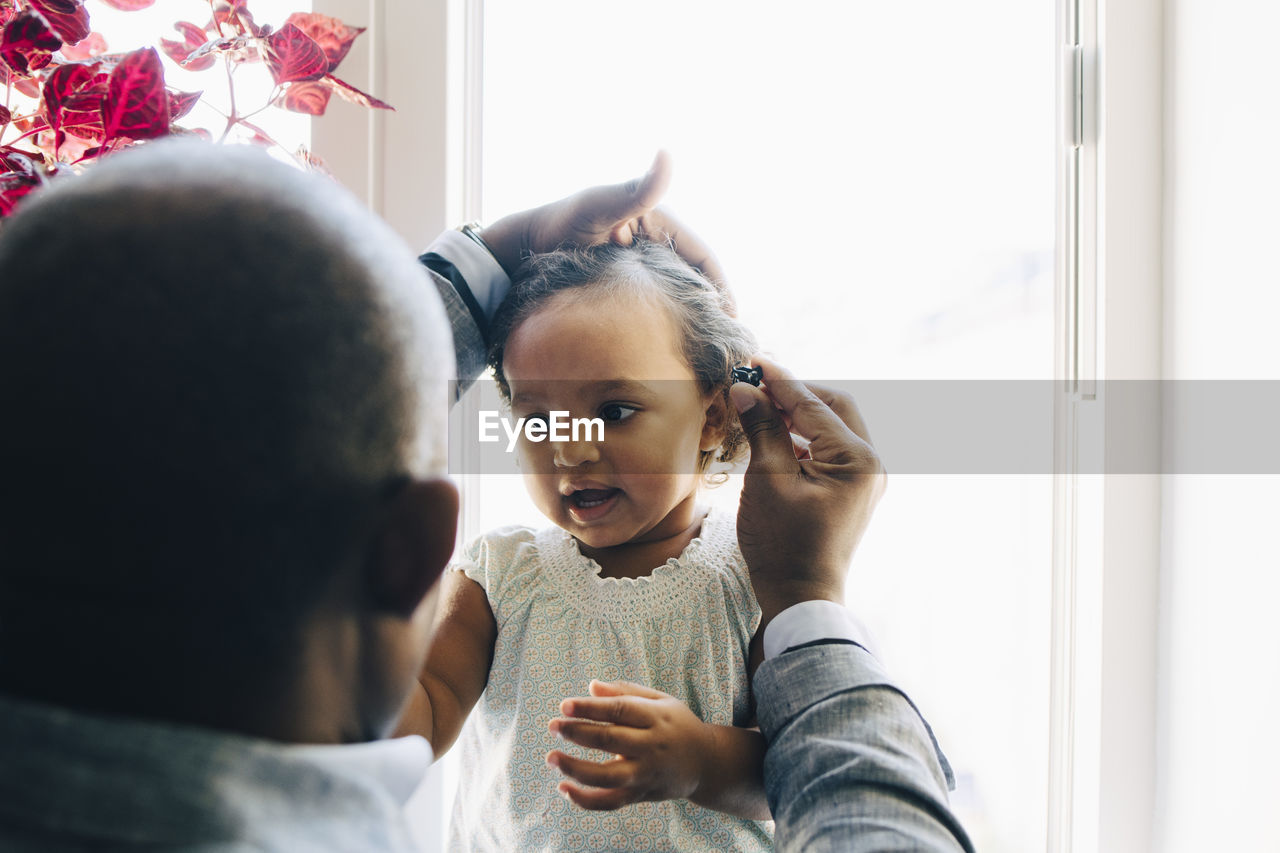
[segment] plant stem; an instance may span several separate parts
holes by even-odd
[[[5,106],[6,110],[11,109],[12,89],[12,81],[6,74],[6,85]],[[3,144],[3,140],[8,131],[10,125],[6,124],[3,128],[0,128],[0,144]]]
[[[241,121],[249,119],[270,108],[273,104],[280,91],[280,87],[278,85],[270,94],[265,104],[261,107],[249,113],[239,117]]]
[[[281,150],[293,160],[297,165],[301,166],[305,165],[299,159],[296,154],[288,149],[258,126],[245,122],[243,123],[256,133],[263,139]]]
[[[234,126],[239,122],[240,118],[237,114],[235,91],[231,59],[224,55],[224,65],[226,72],[229,94],[230,109],[227,118],[227,123],[221,136],[217,141],[220,144],[226,140]]]
[[[225,34],[222,28],[222,25],[217,16],[215,4],[215,0],[209,0],[209,4],[210,6],[212,19],[218,32],[219,37],[225,37]]]
[[[35,128],[23,134],[11,142],[10,145],[15,145],[23,141],[28,138],[48,129],[46,126],[41,128]]]

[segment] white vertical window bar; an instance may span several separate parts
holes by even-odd
[[[482,218],[483,157],[484,0],[461,0],[459,11],[464,19],[461,97],[462,101],[461,118],[463,129],[461,166],[462,172],[462,213],[464,222]],[[467,540],[479,534],[480,507],[482,502],[481,483],[474,476],[463,493],[460,535]],[[479,412],[479,396],[470,393],[460,403],[463,413],[462,423],[475,423]],[[478,447],[468,442],[465,450],[474,458],[464,459],[465,470],[479,470]]]
[[[1057,194],[1055,373],[1060,381],[1055,400],[1050,708],[1047,850],[1051,853],[1069,853],[1088,843],[1091,821],[1086,784],[1091,774],[1078,758],[1090,755],[1080,729],[1082,707],[1092,693],[1082,682],[1081,644],[1091,646],[1081,629],[1093,622],[1084,615],[1092,610],[1081,603],[1090,585],[1079,577],[1081,492],[1079,470],[1081,407],[1096,399],[1096,155],[1086,147],[1085,51],[1097,52],[1091,35],[1095,0],[1058,0],[1059,65],[1057,95],[1059,106]]]

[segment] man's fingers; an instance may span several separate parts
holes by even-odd
[[[625,789],[612,789],[592,790],[584,789],[568,782],[561,782],[558,786],[558,790],[572,802],[583,809],[600,811],[617,809],[637,801],[635,795]]]
[[[590,721],[556,718],[549,723],[549,729],[552,733],[578,745],[614,754],[635,755],[640,749],[642,738],[638,736],[637,729],[625,726],[605,725]]]
[[[669,153],[659,149],[647,173],[635,183],[634,195],[635,205],[640,209],[637,216],[656,207],[668,189],[672,176],[672,162]]]
[[[652,713],[647,703],[651,700],[632,696],[608,696],[604,697],[577,697],[563,700],[560,707],[564,716],[637,728],[649,728],[652,724]]]
[[[609,236],[609,242],[619,246],[630,246],[633,240],[633,226],[636,220],[630,220],[614,227]]]
[[[806,387],[819,399],[834,411],[838,417],[857,435],[868,444],[872,444],[872,440],[867,426],[854,399],[850,394],[813,383],[805,383]]]
[[[768,395],[779,407],[792,432],[810,441],[815,441],[820,437],[830,440],[856,432],[852,424],[846,421],[846,417],[854,417],[865,432],[865,427],[851,399],[841,405],[842,413],[838,413],[822,397],[784,368],[766,359],[756,358],[752,362],[763,370],[763,381]],[[829,389],[821,389],[829,399],[834,399],[840,394]]]
[[[727,291],[725,274],[709,245],[684,225],[665,208],[657,207],[640,218],[637,223],[640,233],[655,241],[670,242],[679,255],[688,263],[699,271],[721,290],[732,303],[732,297]]]
[[[795,474],[800,470],[790,433],[782,415],[763,391],[746,383],[738,382],[730,387],[730,396],[739,414],[739,419],[750,445],[750,457],[746,475],[762,473]]]
[[[560,750],[553,750],[547,757],[547,763],[575,781],[598,788],[616,788],[633,782],[635,771],[633,762],[622,758],[613,758],[603,762],[594,762],[574,757]]]
[[[621,236],[618,230],[648,213],[658,204],[671,182],[671,159],[665,151],[659,151],[647,173],[642,177],[618,184],[599,186],[586,190],[575,198],[582,218],[576,223],[576,230],[584,236],[594,235],[594,240],[609,240]]]

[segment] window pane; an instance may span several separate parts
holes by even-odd
[[[667,203],[714,245],[729,274],[744,318],[768,350],[803,377],[816,380],[1049,379],[1053,366],[1054,112],[1054,4],[1008,0],[901,4],[650,2],[642,7],[586,0],[485,0],[484,212],[491,217],[641,171],[660,146],[673,153],[678,173]],[[1049,476],[993,476],[895,476],[855,562],[849,584],[850,603],[877,634],[881,656],[930,719],[960,781],[952,800],[981,850],[1022,852],[1044,847],[1047,766],[1051,488]],[[542,523],[516,479],[489,478],[467,484],[483,491],[469,536],[506,522]],[[953,419],[998,418],[999,412],[944,411],[932,425],[942,432]],[[1046,411],[1042,440],[1047,451],[1051,425]],[[878,413],[863,410],[874,434]],[[734,499],[729,486],[714,499]]]

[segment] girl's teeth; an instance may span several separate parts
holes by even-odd
[[[573,497],[574,504],[581,508],[590,508],[601,505],[607,501],[616,490],[594,489],[584,489],[576,492]]]

